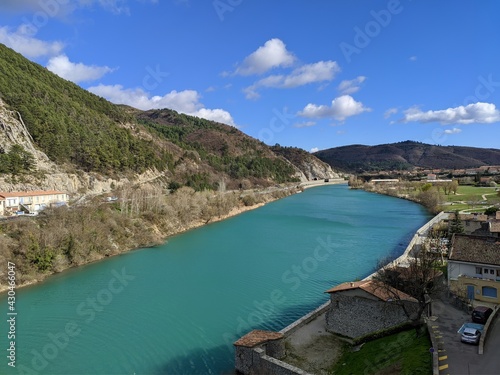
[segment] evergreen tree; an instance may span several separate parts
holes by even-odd
[[[461,220],[460,219],[458,210],[456,210],[454,214],[454,217],[452,221],[450,221],[449,228],[449,236],[451,239],[451,236],[455,233],[464,233],[464,227]]]

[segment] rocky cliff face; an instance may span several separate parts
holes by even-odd
[[[35,149],[32,138],[27,129],[23,121],[19,112],[9,110],[0,97],[0,145],[7,153],[13,145],[16,144],[23,146],[23,148],[32,154],[35,157],[38,167],[49,161],[48,157],[42,152]]]
[[[128,178],[117,179],[105,178],[95,173],[68,173],[64,168],[50,161],[46,154],[36,148],[32,138],[22,119],[21,115],[16,111],[11,111],[0,98],[0,147],[7,153],[14,144],[20,145],[34,156],[36,172],[28,176],[20,176],[16,178],[5,176],[0,177],[0,191],[5,191],[50,190],[58,190],[66,192],[74,198],[87,194],[100,194],[112,191],[116,187],[132,183],[141,183],[153,180],[159,177],[159,172],[149,171],[136,177],[132,180]]]
[[[312,158],[308,158],[296,166],[300,171],[299,179],[300,178],[302,182],[310,181],[316,179],[320,180],[325,178],[332,179],[340,178],[341,176],[331,168],[331,166],[321,161],[315,157],[310,157]]]

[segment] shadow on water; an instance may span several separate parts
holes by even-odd
[[[204,375],[208,374],[219,375],[231,375],[236,374],[234,367],[234,350],[230,350],[226,345],[222,345],[209,349],[199,349],[193,350],[185,355],[179,356],[167,362],[157,373],[157,375]]]
[[[199,349],[193,350],[184,355],[179,356],[167,362],[162,368],[158,370],[157,375],[196,375],[201,374],[226,375],[235,375],[234,364],[234,358],[235,352],[232,344],[227,344],[208,349]],[[323,302],[317,305],[305,304],[293,306],[285,309],[278,314],[274,315],[264,323],[255,326],[240,335],[234,334],[233,342],[237,340],[242,336],[254,329],[258,329],[274,331],[279,331],[303,316],[319,307]]]

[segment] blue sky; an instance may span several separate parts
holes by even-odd
[[[309,151],[352,144],[370,145],[410,140],[443,145],[458,145],[499,148],[500,134],[500,4],[497,0],[473,1],[391,0],[387,1],[341,0],[330,1],[278,0],[3,0],[0,4],[0,41],[57,74],[113,102],[127,104],[141,109],[167,108],[233,125],[270,145],[297,146]]]

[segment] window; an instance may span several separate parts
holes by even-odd
[[[482,287],[482,295],[486,297],[497,298],[497,289],[493,287],[488,287],[484,286],[486,287]]]
[[[491,275],[493,275],[494,274],[494,270],[492,269],[489,270]]]
[[[482,274],[482,268],[480,267],[476,267],[476,274]]]

